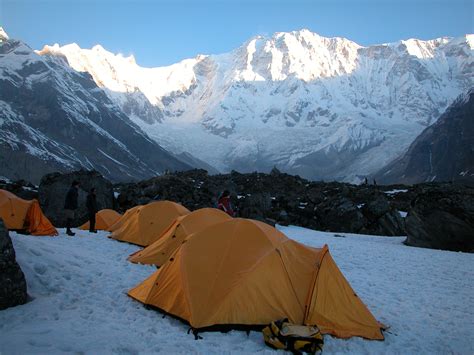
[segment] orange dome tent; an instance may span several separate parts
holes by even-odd
[[[58,235],[57,231],[48,219],[43,213],[36,199],[30,200],[25,200],[20,198],[8,191],[0,189],[0,216],[3,220],[7,229],[12,229],[25,230],[32,235],[52,235],[50,236]]]
[[[96,213],[96,224],[95,226],[97,230],[107,230],[113,225],[123,216],[114,210],[110,209],[102,209]],[[81,226],[80,225],[79,229],[84,230],[89,230],[90,224],[88,221]]]
[[[128,260],[135,263],[162,265],[168,260],[170,256],[184,241],[190,234],[198,232],[211,225],[232,219],[229,215],[221,210],[213,208],[202,208],[184,216],[178,217],[170,227],[153,243],[144,249],[136,252],[130,256]]]
[[[179,217],[190,213],[190,211],[183,206],[177,203],[169,201],[157,201],[135,208],[133,212],[123,222],[120,227],[113,232],[110,237],[117,240],[123,241],[142,246],[147,246],[156,241],[169,226]]]
[[[188,237],[165,264],[145,281],[129,291],[128,295],[143,303],[154,306],[186,321],[196,330],[218,325],[266,325],[272,321],[285,318],[294,324],[317,325],[323,333],[343,338],[354,336],[380,340],[384,338],[381,330],[384,326],[378,322],[353,290],[337,267],[326,246],[320,249],[310,248],[288,238],[273,227],[257,221],[241,219],[233,219],[209,227]]]
[[[118,220],[107,229],[108,231],[113,232],[121,228],[126,221],[132,216],[133,216],[134,212],[141,207],[143,206],[141,205],[137,205],[139,206],[136,206],[127,210],[126,211]]]

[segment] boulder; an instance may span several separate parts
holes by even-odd
[[[382,196],[377,196],[373,200],[366,202],[361,209],[364,215],[368,218],[372,220],[376,220],[382,217],[386,214],[390,212],[390,206],[387,199]]]
[[[0,310],[22,304],[26,303],[27,299],[27,287],[25,277],[15,258],[15,253],[11,239],[1,219],[0,220]]]
[[[361,229],[361,233],[374,234],[390,236],[399,236],[405,234],[404,221],[397,210],[392,206],[390,204],[387,198],[383,195],[378,195],[375,199],[366,203],[361,209],[364,216],[367,220],[367,224]]]
[[[284,226],[288,226],[289,225],[288,218],[288,214],[285,210],[281,210],[278,216],[277,223]]]
[[[407,237],[406,244],[413,246],[455,251],[474,252],[474,188],[459,185],[441,184],[433,185],[422,188],[420,192],[412,202],[406,221],[406,225]]]
[[[46,174],[41,180],[38,191],[40,204],[45,214],[56,227],[65,227],[66,223],[66,219],[64,213],[64,205],[67,192],[71,186],[72,182],[76,180],[80,182],[78,204],[78,208],[75,219],[73,221],[73,226],[79,226],[89,219],[85,203],[88,192],[92,187],[96,188],[97,201],[99,209],[112,209],[114,205],[114,196],[112,183],[106,179],[99,173],[95,171],[89,171],[81,170],[64,174],[58,173]]]
[[[261,193],[259,194],[249,194],[246,196],[244,196],[239,200],[238,207],[239,208],[238,213],[239,217],[252,219],[261,221],[268,224],[274,226],[276,222],[273,218],[270,218],[271,214],[272,204],[272,200],[270,195],[266,193]],[[235,201],[237,196],[232,196]]]
[[[345,197],[335,197],[327,200],[317,206],[315,211],[324,230],[339,232],[349,232],[356,233],[360,231],[367,223],[366,219],[354,202]]]
[[[402,218],[397,210],[391,210],[376,221],[377,228],[371,229],[369,234],[383,235],[388,236],[402,236],[406,235],[405,222],[403,218]]]

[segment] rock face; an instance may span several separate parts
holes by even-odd
[[[96,188],[97,201],[99,210],[106,208],[113,208],[114,203],[113,188],[111,182],[104,178],[98,172],[82,170],[66,174],[54,173],[46,175],[42,178],[39,187],[39,200],[44,213],[56,227],[65,227],[66,221],[64,214],[64,206],[66,195],[73,181],[76,180],[81,183],[79,190],[78,209],[76,212],[76,217],[73,222],[73,226],[78,226],[84,223],[88,218],[87,210],[85,205],[87,194],[92,187]]]
[[[456,251],[474,252],[474,188],[462,187],[455,185],[444,184],[438,185],[425,186],[412,202],[412,206],[406,220],[406,226],[407,236],[406,244],[414,246]]]
[[[389,201],[390,196],[373,186],[359,186],[342,183],[311,182],[299,177],[281,173],[275,169],[269,174],[259,173],[242,174],[235,172],[229,174],[209,176],[204,170],[196,170],[166,175],[137,183],[116,185],[119,193],[118,204],[120,209],[125,210],[139,204],[144,204],[156,199],[167,199],[180,202],[190,210],[206,207],[215,206],[219,195],[225,189],[231,191],[233,202],[240,217],[256,219],[272,224],[292,224],[322,230],[383,235],[405,235],[404,222],[397,210]]]
[[[27,299],[27,287],[25,277],[15,258],[15,253],[12,242],[4,225],[2,220],[0,220],[0,310],[22,304],[26,303]]]
[[[385,167],[376,175],[376,179],[383,183],[417,183],[430,181],[457,181],[474,186],[474,89],[471,89],[468,93],[459,97],[446,111],[435,124],[425,129],[415,140],[404,155]]]

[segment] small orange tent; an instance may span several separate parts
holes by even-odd
[[[24,229],[29,233],[33,235],[58,235],[57,231],[48,219],[43,213],[36,199],[30,200],[25,200],[20,198],[8,191],[0,189],[0,216],[3,220],[7,229]]]
[[[143,303],[154,306],[187,321],[193,328],[198,329],[219,325],[265,325],[275,320],[286,318],[296,324],[317,325],[323,333],[343,338],[354,336],[380,340],[384,338],[381,330],[384,326],[378,322],[352,289],[337,267],[326,246],[320,249],[310,248],[290,239],[274,228],[261,222],[239,218],[215,224],[188,237],[163,266],[142,283],[129,291],[128,295]]]
[[[136,206],[127,210],[126,211],[116,222],[107,229],[108,231],[113,232],[119,229],[125,224],[127,220],[133,216],[134,214],[142,205],[137,205],[139,206]]]
[[[121,214],[113,210],[109,209],[103,209],[95,214],[95,229],[103,230],[107,230],[119,220],[122,216]],[[89,230],[89,222],[87,222],[78,228],[84,230]]]
[[[180,246],[189,235],[200,231],[211,225],[232,219],[229,215],[221,210],[213,208],[202,208],[184,216],[178,217],[170,227],[153,243],[144,249],[136,252],[129,257],[129,261],[136,263],[161,265],[167,261],[172,253]]]
[[[147,246],[154,242],[174,221],[177,218],[191,212],[183,206],[177,203],[169,201],[157,201],[137,208],[127,218],[120,227],[113,232],[110,237],[117,240],[123,241],[142,246]]]
[[[114,210],[110,209],[102,209],[96,213],[96,224],[95,226],[97,230],[107,230],[119,220],[119,219],[123,216]],[[90,225],[89,221],[80,226],[79,229],[84,230],[89,230]]]

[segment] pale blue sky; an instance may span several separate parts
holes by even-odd
[[[144,0],[0,0],[0,23],[11,37],[21,39],[35,49],[40,49],[43,45],[58,43],[62,45],[75,42],[85,49],[99,43],[112,52],[135,55],[137,62],[143,66],[155,66],[166,65],[201,54],[217,54],[232,50],[255,35],[270,35],[275,32],[297,30],[305,28],[324,36],[340,36],[348,38],[362,45],[378,44],[410,38],[430,39],[445,36],[461,36],[467,33],[474,33],[474,0],[265,0],[204,0],[200,1],[170,0],[155,1]]]

